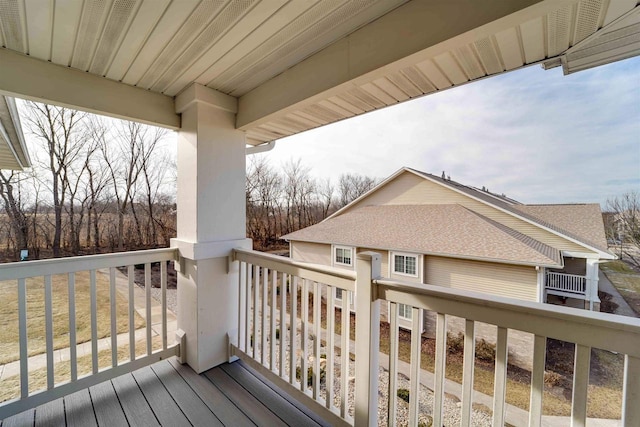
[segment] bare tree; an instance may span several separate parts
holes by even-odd
[[[630,191],[620,196],[607,200],[607,209],[613,213],[613,220],[617,235],[621,243],[621,253],[631,264],[640,269],[640,256],[637,251],[640,249],[640,194],[636,191]],[[628,244],[623,246],[622,243]]]
[[[14,171],[0,171],[0,195],[4,202],[6,212],[10,223],[10,227],[15,237],[15,250],[28,249],[29,235],[29,219],[21,200],[20,187],[20,174]],[[15,257],[18,258],[18,253]]]
[[[338,187],[338,202],[339,208],[343,207],[373,188],[377,183],[375,179],[370,177],[357,174],[346,173],[341,175],[339,178]]]
[[[40,164],[50,173],[52,198],[54,213],[54,235],[52,245],[54,258],[60,256],[61,239],[63,228],[63,210],[68,196],[69,190],[72,186],[71,181],[73,173],[72,169],[82,150],[82,144],[78,141],[81,124],[84,114],[78,111],[65,108],[32,102],[26,102],[28,113],[26,119],[26,123],[29,130],[42,145],[47,159]]]

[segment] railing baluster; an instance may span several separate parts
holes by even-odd
[[[115,277],[116,271],[115,267],[110,267],[110,279],[109,283],[110,297],[110,320],[111,340],[112,362],[112,367],[116,367],[118,364],[118,345],[117,341],[116,312],[116,290]]]
[[[507,344],[508,338],[508,329],[503,327],[498,327],[496,348],[495,367],[494,392],[493,415],[493,427],[500,427],[504,426],[506,390],[507,362],[508,350]]]
[[[393,427],[396,423],[397,401],[397,388],[398,366],[398,349],[399,337],[397,304],[391,301],[389,312],[390,333],[389,336],[389,375],[388,398],[388,425]]]
[[[442,412],[444,401],[445,372],[447,348],[446,339],[447,328],[446,327],[446,315],[441,313],[437,313],[436,345],[435,356],[435,379],[434,396],[433,421],[435,425],[443,425]]]
[[[327,291],[326,317],[327,321],[326,328],[327,332],[326,341],[326,404],[327,409],[332,409],[334,406],[333,402],[334,398],[334,372],[335,368],[334,364],[335,346],[335,287],[327,285],[326,287]]]
[[[162,349],[166,350],[168,345],[167,342],[167,334],[168,336],[167,327],[167,264],[164,260],[160,263],[161,267],[161,287],[162,323]]]
[[[259,299],[260,277],[260,267],[257,265],[253,265],[253,301],[252,305],[253,309],[253,321],[252,344],[252,355],[254,360],[258,360],[258,356],[259,346],[258,347],[259,339],[258,335],[259,327],[259,306],[260,308]]]
[[[295,386],[296,382],[297,352],[297,298],[298,276],[292,276],[290,286],[290,298],[291,302],[290,319],[290,349],[289,353],[290,373],[290,383]]]
[[[238,276],[238,318],[237,341],[238,348],[242,350],[246,351],[246,348],[243,348],[244,341],[243,340],[244,337],[242,333],[243,331],[243,313],[244,291],[245,288],[243,280],[245,279],[245,263],[240,261],[238,268],[239,269]]]
[[[52,297],[52,286],[51,275],[46,275],[44,278],[45,292],[45,319],[47,363],[47,389],[49,390],[53,388],[55,383],[54,378],[54,361],[53,357],[54,353],[53,338],[53,320]]]
[[[26,279],[22,278],[18,280],[18,302],[19,324],[20,361],[20,382],[21,398],[27,398],[29,393],[28,378],[28,342],[27,319],[27,306],[26,283]]]
[[[531,377],[531,390],[530,399],[529,422],[529,427],[539,427],[542,423],[542,405],[544,381],[544,376],[546,349],[546,337],[534,335],[533,367]]]
[[[473,402],[474,365],[475,361],[475,323],[473,320],[465,319],[464,349],[462,393],[462,400],[461,425],[466,426],[471,425],[471,418]]]
[[[129,344],[130,360],[133,361],[136,359],[136,350],[135,346],[136,342],[135,312],[134,281],[135,273],[133,265],[127,266],[128,288],[128,293],[129,297],[128,306],[129,335]]]
[[[244,351],[248,354],[250,354],[251,348],[251,289],[252,277],[251,273],[252,271],[252,267],[250,263],[246,263],[246,275],[245,286],[246,290],[245,295],[245,349]]]
[[[631,426],[640,419],[640,405],[637,403],[640,402],[640,358],[627,355],[625,355],[624,371],[623,390],[622,419],[622,424],[626,426]]]
[[[309,301],[308,281],[302,278],[301,310],[301,344],[302,348],[301,373],[301,382],[300,389],[305,393],[307,389],[308,373],[308,329]]]
[[[77,378],[77,347],[76,331],[75,286],[75,273],[68,273],[68,294],[69,316],[69,334],[70,356],[70,367],[71,381],[75,381]]]
[[[348,404],[347,400],[348,396],[349,378],[349,352],[350,348],[349,343],[350,339],[350,292],[344,290],[342,291],[341,326],[341,362],[340,366],[341,372],[341,388],[340,392],[341,396],[341,417],[346,418],[348,411]]]
[[[279,330],[280,328],[279,338],[280,354],[279,359],[280,363],[279,370],[279,376],[284,379],[286,371],[287,332],[286,323],[287,281],[287,274],[283,273],[281,274],[280,293],[280,317]]]
[[[144,268],[145,274],[145,297],[146,319],[146,343],[147,355],[152,355],[152,326],[153,318],[152,320],[151,301],[151,267],[150,263],[146,263]]]
[[[313,398],[319,402],[320,397],[320,388],[321,378],[320,374],[321,370],[320,363],[321,341],[321,310],[320,285],[318,282],[314,282],[313,291],[313,309],[314,341],[314,346],[313,353],[314,357],[313,376],[314,374],[313,383]]]
[[[271,333],[270,342],[270,361],[269,365],[271,370],[274,371],[276,368],[276,335],[277,299],[277,283],[278,273],[276,270],[272,270],[271,273],[272,284],[271,285],[271,296],[270,319],[270,335]]]
[[[93,375],[97,373],[99,368],[98,364],[97,319],[97,300],[96,277],[96,271],[91,269],[90,274],[90,300],[91,314],[90,312],[91,320],[91,337],[92,359],[92,369]]]
[[[261,315],[262,319],[261,336],[262,341],[261,356],[261,363],[266,367],[266,358],[268,354],[267,345],[267,341],[268,333],[267,335],[268,309],[268,276],[269,272],[267,268],[263,268],[262,271],[263,275],[262,296],[262,311]]]
[[[421,369],[421,331],[422,321],[421,323],[422,310],[412,306],[412,319],[411,342],[410,376],[410,390],[409,413],[409,425],[414,426],[418,425],[419,411],[419,400]]]
[[[591,348],[583,345],[576,344],[573,377],[572,418],[572,427],[584,427],[586,424],[587,398],[589,377]]]

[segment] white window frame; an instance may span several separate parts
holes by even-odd
[[[412,306],[407,305],[405,304],[397,303],[398,318],[403,319],[403,320],[412,321]],[[401,307],[404,307],[405,315],[408,308],[409,317],[403,315]]]
[[[332,252],[332,260],[334,265],[353,267],[353,262],[355,254],[355,248],[353,247],[341,246],[334,246]],[[349,263],[341,262],[340,263],[337,259],[338,250],[349,250],[350,254]],[[344,255],[342,257],[344,260]]]
[[[407,253],[399,252],[392,252],[391,254],[390,267],[392,274],[405,276],[412,277],[419,277],[420,269],[420,256],[416,254]],[[395,260],[396,256],[400,256],[405,257],[404,266],[406,271],[406,258],[410,257],[415,259],[415,273],[413,274],[404,272],[396,271],[396,264]]]

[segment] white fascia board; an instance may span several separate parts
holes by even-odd
[[[135,87],[71,68],[58,65],[0,48],[0,62],[2,69],[0,76],[0,94],[56,105],[127,120],[134,121],[176,130],[180,128],[181,120],[174,108],[174,101],[172,97]]]
[[[246,130],[333,95],[343,92],[354,85],[363,84],[388,73],[396,71],[427,58],[431,58],[459,46],[513,27],[529,20],[542,16],[567,4],[575,4],[578,0],[514,0],[498,2],[491,0],[431,0],[408,2],[311,56],[240,97],[237,128]]]

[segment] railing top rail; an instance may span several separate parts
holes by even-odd
[[[147,250],[91,255],[19,262],[0,264],[0,280],[12,280],[20,278],[34,277],[67,273],[113,267],[154,262],[168,261],[177,259],[177,248],[161,248]]]
[[[354,291],[356,275],[354,271],[350,271],[342,269],[301,262],[279,256],[246,249],[233,249],[233,260],[245,262],[275,270],[302,278],[338,287],[350,291]]]
[[[554,275],[562,277],[571,277],[582,278],[586,278],[586,276],[582,275],[571,274],[558,272],[547,272],[547,275]]]
[[[381,299],[447,314],[539,335],[640,357],[640,319],[610,314],[517,300],[501,297],[422,284],[418,286],[414,284],[384,279],[378,279],[373,281],[377,286],[377,296]]]

